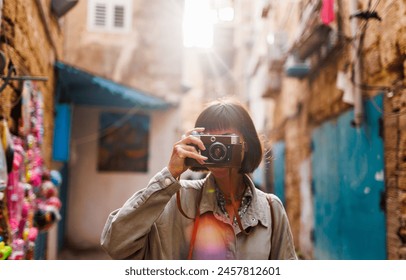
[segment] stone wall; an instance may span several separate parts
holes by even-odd
[[[4,53],[8,64],[11,60],[14,65],[18,76],[40,76],[49,79],[45,82],[35,82],[44,96],[44,136],[43,151],[46,164],[50,167],[51,162],[54,110],[53,103],[54,99],[55,77],[53,65],[56,59],[60,59],[62,55],[62,34],[57,20],[51,13],[51,0],[25,1],[21,0],[15,1],[3,1],[3,5],[1,27],[1,41],[0,50]],[[20,94],[20,83],[15,81],[10,83],[0,95],[0,112],[7,118],[11,131],[17,133],[17,125],[11,115],[11,112],[19,98]]]
[[[385,117],[384,122],[385,156],[385,171],[386,193],[387,232],[388,259],[406,259],[406,155],[406,90],[398,90],[396,95],[391,98],[386,98],[384,106]]]

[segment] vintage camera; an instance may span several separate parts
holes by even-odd
[[[204,165],[202,165],[195,160],[191,158],[185,158],[185,165],[193,168],[194,167],[241,167],[243,146],[238,135],[219,135],[197,134],[192,134],[196,137],[200,138],[207,150],[198,150],[202,155],[207,157],[209,159],[206,160]]]

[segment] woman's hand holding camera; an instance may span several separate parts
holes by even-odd
[[[174,144],[171,157],[168,165],[168,169],[174,178],[178,178],[188,168],[185,164],[185,158],[192,158],[199,162],[199,163],[203,165],[205,160],[207,160],[207,157],[201,155],[196,147],[201,150],[205,150],[206,149],[202,141],[198,138],[193,136],[192,134],[197,132],[198,133],[204,131],[204,128],[195,128],[183,135],[181,140]]]

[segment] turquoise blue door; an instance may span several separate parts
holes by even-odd
[[[382,94],[364,103],[365,120],[361,128],[355,128],[350,125],[354,115],[352,110],[343,114],[333,121],[326,122],[314,131],[312,135],[313,148],[312,161],[312,171],[313,179],[315,227],[314,232],[314,253],[316,259],[386,259],[386,237],[385,214],[381,206],[384,192],[384,156],[383,141],[380,134],[380,129],[382,106]]]
[[[272,175],[273,181],[273,190],[274,194],[280,198],[283,204],[285,204],[285,141],[278,141],[272,145],[272,161],[273,171]]]

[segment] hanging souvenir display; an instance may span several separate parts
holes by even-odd
[[[56,222],[60,220],[60,213],[61,203],[58,196],[58,188],[61,181],[59,172],[54,170],[50,171],[46,169],[41,150],[43,139],[43,102],[41,93],[31,81],[25,81],[22,88],[21,117],[19,121],[19,136],[9,136],[9,153],[7,158],[3,151],[4,166],[10,166],[6,171],[0,172],[0,177],[7,177],[3,182],[8,187],[3,187],[3,201],[6,205],[0,215],[0,259],[25,260],[33,259],[35,244],[39,232],[48,230]],[[6,222],[4,226],[7,230],[3,230],[1,214],[7,213],[7,218],[2,217]],[[1,231],[9,233],[2,236]],[[57,177],[54,181],[51,174]],[[2,162],[0,157],[0,169]]]
[[[0,236],[0,260],[4,260],[8,258],[10,256],[12,249],[10,246],[5,245],[5,242],[1,240],[3,239]]]
[[[5,134],[8,133],[6,120],[4,119],[0,121],[0,139],[1,137],[0,145],[0,259],[6,259],[8,256],[10,247],[5,245],[10,243],[10,230],[8,221],[8,217],[6,205],[6,195],[5,195],[8,179],[8,166],[6,152],[7,149],[5,149],[8,143],[8,136]]]
[[[8,126],[7,122],[5,118],[4,117],[1,121],[0,119],[1,139],[2,145],[4,149],[5,158],[6,162],[7,172],[10,172],[12,168],[13,161],[14,155],[14,148],[12,139]]]

